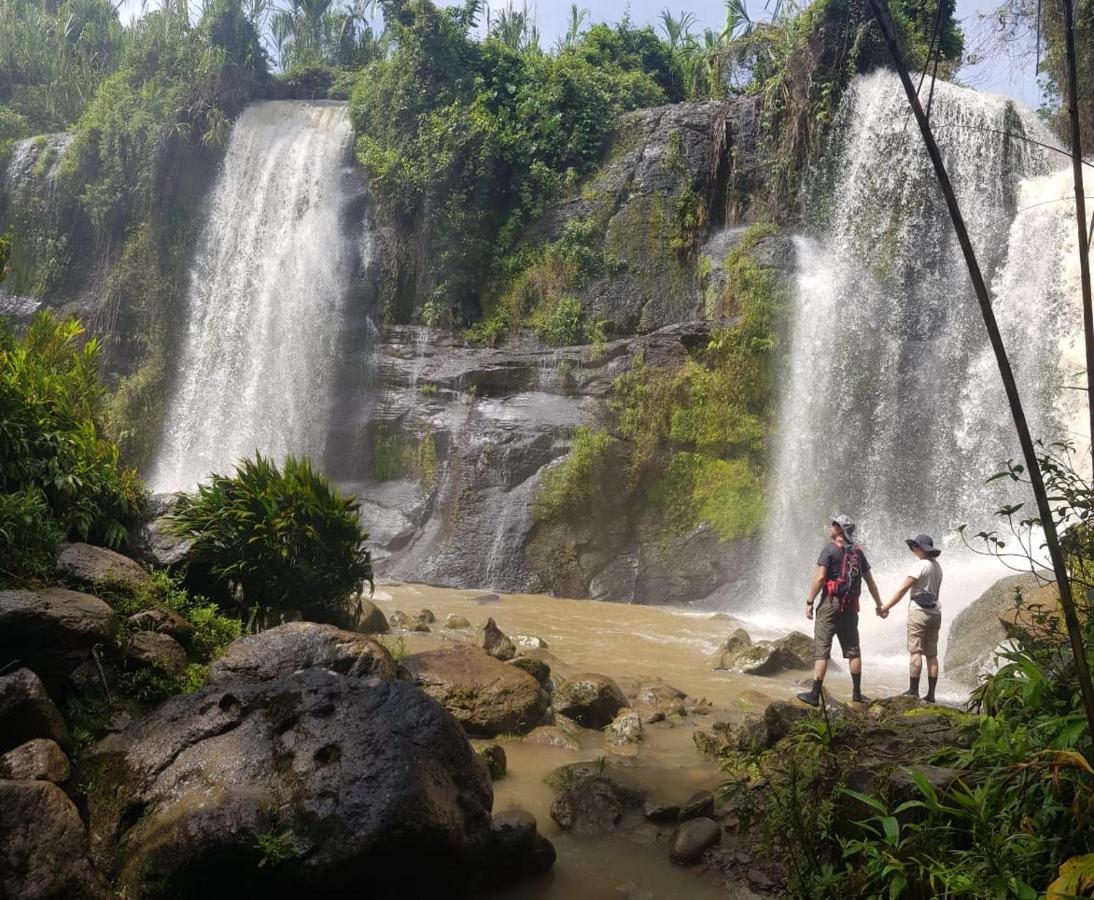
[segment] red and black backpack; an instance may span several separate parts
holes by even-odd
[[[839,574],[836,578],[828,580],[826,586],[828,598],[839,601],[839,609],[842,613],[852,603],[857,611],[859,598],[861,591],[862,569],[862,551],[858,545],[852,543],[841,547],[843,553]]]

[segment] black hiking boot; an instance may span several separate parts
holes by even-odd
[[[935,703],[935,691],[937,683],[937,676],[935,677],[928,677],[928,691],[924,699],[926,703]]]
[[[913,677],[909,676],[909,689],[901,695],[904,696],[913,697],[917,699],[919,698],[918,689],[919,691],[919,677]]]
[[[821,691],[821,682],[814,679],[812,687],[810,691],[797,694],[797,698],[808,705],[815,707],[819,706]]]

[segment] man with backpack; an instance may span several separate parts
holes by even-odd
[[[837,637],[844,657],[848,659],[853,685],[852,701],[861,702],[861,654],[858,626],[859,599],[862,580],[866,583],[880,615],[882,602],[868,562],[861,548],[853,539],[855,525],[847,515],[838,515],[831,522],[831,541],[822,547],[806,601],[806,618],[814,621],[814,679],[810,691],[798,694],[798,699],[812,706],[819,704],[833,639]]]
[[[917,560],[892,598],[879,612],[883,617],[910,592],[912,604],[909,609],[907,628],[910,663],[909,688],[904,695],[918,698],[923,656],[927,657],[928,679],[928,691],[924,699],[929,703],[934,703],[939,670],[937,654],[941,620],[940,593],[942,570],[937,560],[942,550],[934,547],[933,540],[927,533],[905,541]]]

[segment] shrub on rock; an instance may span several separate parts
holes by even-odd
[[[288,456],[280,470],[269,458],[242,459],[232,476],[215,474],[193,494],[181,495],[171,515],[177,535],[191,539],[190,566],[205,570],[221,588],[225,600],[238,590],[243,607],[275,611],[297,607],[312,615],[340,620],[346,619],[350,597],[372,582],[372,565],[358,517],[359,505],[355,497],[343,495],[323,476],[313,470],[309,460]]]

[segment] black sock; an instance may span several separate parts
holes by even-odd
[[[935,699],[935,691],[938,679],[938,676],[932,677],[928,676],[928,692],[925,699],[932,701]]]
[[[918,696],[919,690],[920,676],[909,676],[909,689],[908,693],[912,695]]]
[[[853,692],[852,699],[859,702],[862,698],[861,691],[861,673],[852,673]]]

